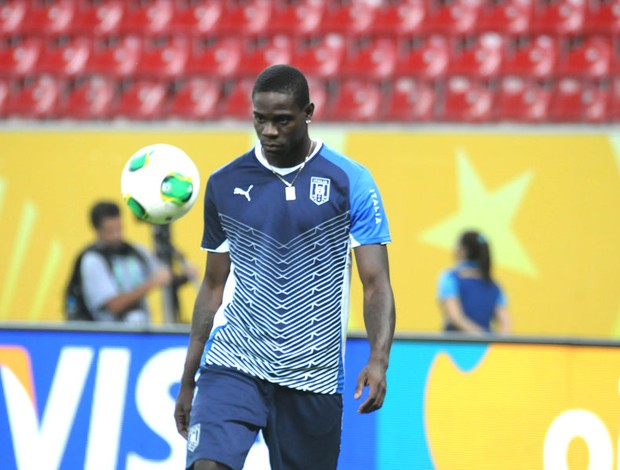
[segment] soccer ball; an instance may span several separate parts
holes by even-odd
[[[193,206],[197,200],[200,189],[200,177],[197,167],[190,157],[180,148],[168,144],[158,143],[141,148],[132,155],[124,166],[121,177],[121,187],[122,197],[132,212],[140,219],[153,224],[168,224],[184,216]]]

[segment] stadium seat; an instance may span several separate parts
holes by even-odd
[[[385,108],[381,112],[381,120],[384,121],[406,122],[429,121],[433,119],[435,114],[436,94],[434,86],[427,82],[404,77],[393,80]]]
[[[490,31],[477,36],[469,43],[465,43],[454,52],[450,60],[449,73],[453,75],[465,75],[480,78],[491,78],[500,72],[505,50],[504,36]]]
[[[248,120],[252,118],[252,112],[253,108],[251,99],[251,95],[254,84],[254,79],[245,78],[231,83],[221,100],[219,112],[221,118],[227,118]]]
[[[450,57],[450,41],[443,35],[435,34],[416,41],[401,52],[395,70],[395,75],[400,76],[411,76],[429,80],[440,79],[444,77],[448,69]]]
[[[142,38],[135,36],[126,36],[110,42],[103,40],[95,41],[93,48],[87,67],[87,72],[107,75],[118,78],[129,77],[136,71],[142,50],[143,46]]]
[[[609,120],[614,121],[620,121],[620,76],[615,76],[612,80],[610,84],[610,101],[608,111],[608,116]]]
[[[386,35],[394,35],[399,38],[410,37],[423,31],[423,23],[426,17],[427,11],[427,2],[424,0],[404,0],[399,2],[382,4],[375,10],[373,20],[369,29],[369,33],[379,36]]]
[[[6,76],[15,78],[24,77],[35,73],[43,50],[44,42],[41,38],[35,37],[27,37],[15,43],[10,41],[0,41],[0,76]]]
[[[481,7],[481,1],[477,0],[456,0],[448,2],[431,2],[435,7],[429,8],[423,24],[424,30],[428,33],[439,33],[449,35],[464,35],[473,33],[475,31],[478,18]]]
[[[578,79],[570,78],[564,78],[559,80],[554,88],[550,106],[549,116],[550,122],[592,122],[596,123],[605,121],[608,116],[608,111],[610,91],[598,87],[592,83]]]
[[[325,36],[316,36],[297,44],[293,53],[292,64],[302,70],[306,75],[324,79],[336,78],[340,72],[342,64],[344,60],[347,46],[344,36],[337,34],[329,34]]]
[[[119,0],[102,0],[97,2],[80,2],[76,8],[73,20],[69,28],[70,34],[83,35],[90,35],[95,37],[108,36],[118,34],[120,30],[120,26],[123,20],[123,16],[126,2]]]
[[[484,2],[484,3],[479,13],[479,17],[476,28],[478,32],[486,32],[490,31],[504,34],[515,35],[527,34],[531,23],[535,4],[535,0],[501,0],[492,2]]]
[[[144,37],[157,36],[165,33],[172,19],[174,7],[173,2],[168,0],[154,0],[147,2],[126,2],[126,6],[120,28],[120,34],[136,34]]]
[[[559,47],[557,38],[549,35],[536,35],[516,44],[517,45],[509,50],[504,58],[504,64],[502,68],[502,73],[506,75],[519,75],[531,78],[549,78],[553,76],[558,62],[559,52]]]
[[[394,72],[397,61],[398,53],[398,46],[394,39],[389,37],[379,37],[377,38],[367,38],[350,48],[343,62],[341,76],[380,80],[390,78]]]
[[[586,10],[583,28],[585,33],[602,34],[616,34],[620,33],[620,0],[603,0],[605,1],[589,2]]]
[[[271,18],[269,22],[269,32],[273,34],[282,33],[296,36],[311,35],[317,33],[319,27],[326,7],[326,0],[302,0],[298,2],[282,2],[276,4],[271,14]]]
[[[585,0],[556,0],[552,2],[538,2],[537,8],[535,8],[530,28],[530,32],[534,34],[555,34],[559,35],[580,34],[583,32],[587,1]]]
[[[185,4],[176,4],[170,21],[167,27],[167,34],[182,34],[200,38],[212,34],[224,11],[224,3],[220,0],[210,0],[212,1],[196,3],[188,2]]]
[[[231,37],[219,37],[206,41],[194,41],[189,61],[186,70],[186,74],[195,74],[211,76],[218,78],[228,78],[234,76],[237,72],[241,63],[244,51],[244,41],[239,37],[229,36]]]
[[[75,14],[77,2],[73,0],[58,0],[53,2],[30,2],[25,19],[22,24],[20,30],[22,34],[30,34],[56,36],[68,34],[70,30]]]
[[[41,119],[54,118],[58,116],[58,110],[64,83],[48,75],[40,75],[35,78],[26,80],[18,87],[10,91],[6,105],[6,109],[9,116],[32,119]]]
[[[117,108],[116,109],[116,116],[133,120],[148,120],[159,119],[163,117],[168,96],[168,84],[162,80],[150,79],[143,79],[130,82],[121,89]]]
[[[187,120],[199,120],[212,119],[218,117],[217,109],[222,91],[222,84],[220,80],[209,78],[192,77],[180,82],[172,95],[167,112],[167,116]]]
[[[8,117],[7,105],[9,93],[11,88],[11,82],[7,79],[0,79],[0,118],[4,118]]]
[[[71,38],[64,38],[58,41],[48,41],[39,60],[37,68],[37,72],[49,73],[61,77],[74,77],[81,74],[86,70],[88,61],[92,50],[92,43],[89,37],[81,36]]]
[[[549,108],[551,97],[551,91],[549,87],[546,87],[534,81],[515,76],[503,77],[499,85],[496,107],[497,111],[496,117],[498,121],[535,122],[545,122],[548,118]]]
[[[184,74],[186,69],[190,54],[190,42],[186,37],[178,36],[164,42],[156,41],[145,41],[138,63],[138,66],[134,74],[140,77],[146,77],[170,79],[174,79],[178,78]]]
[[[327,2],[327,7],[324,12],[322,20],[319,25],[317,32],[321,34],[335,33],[348,35],[350,37],[357,35],[366,34],[370,33],[373,27],[374,17],[377,7],[374,3],[367,1],[358,1],[356,2]]]
[[[377,120],[379,116],[380,107],[383,101],[382,91],[379,85],[374,82],[352,79],[348,80],[341,80],[329,105],[324,119],[328,121],[351,122],[367,122]]]
[[[565,76],[581,77],[588,79],[598,79],[603,78],[611,74],[612,66],[613,45],[610,36],[591,36],[584,39],[569,49],[559,63],[557,69],[558,74]]]
[[[26,17],[27,7],[27,2],[20,0],[9,0],[0,4],[0,38],[7,38],[19,35],[21,32],[22,25]]]
[[[293,41],[289,35],[279,34],[278,35],[265,37],[257,41],[252,40],[247,42],[237,73],[241,75],[248,75],[254,77],[267,67],[277,64],[290,63],[293,53],[294,46]]]
[[[440,120],[452,122],[465,122],[469,123],[480,122],[487,122],[493,119],[494,103],[494,95],[493,91],[480,82],[461,76],[454,76],[449,78],[445,84],[443,96],[444,101],[442,110],[439,115]]]
[[[312,77],[307,77],[309,86],[311,102],[315,104],[315,109],[313,117],[321,121],[327,113],[328,98],[329,96],[327,83],[324,80]]]
[[[101,76],[91,76],[76,80],[75,84],[69,89],[66,97],[60,105],[59,113],[60,117],[79,120],[109,119],[113,117],[117,86],[116,80]]]
[[[268,33],[269,23],[274,3],[270,0],[249,0],[245,2],[224,2],[224,8],[218,21],[214,25],[214,34],[232,34],[241,36],[252,37]]]

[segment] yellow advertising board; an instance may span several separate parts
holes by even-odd
[[[377,129],[315,129],[316,136],[369,168],[380,186],[394,241],[389,248],[393,282],[397,304],[397,330],[430,332],[442,329],[435,296],[438,274],[453,263],[453,246],[460,231],[471,227],[482,231],[491,243],[495,276],[507,293],[516,334],[620,337],[620,242],[620,136],[604,133],[487,132],[389,131]],[[1,132],[0,164],[0,222],[3,228],[0,246],[0,320],[60,321],[62,293],[73,258],[81,246],[93,239],[87,213],[94,201],[104,198],[120,201],[120,171],[131,154],[140,147],[160,141],[181,147],[196,161],[205,182],[211,172],[251,147],[254,139],[249,129],[233,130],[227,128],[181,131],[163,127],[143,130],[24,129]],[[172,225],[173,243],[201,270],[206,256],[199,248],[202,231],[201,201],[187,216]],[[126,211],[124,218],[127,238],[152,246],[152,228],[137,221]],[[363,329],[359,284],[354,283],[350,328]],[[196,290],[189,285],[181,289],[182,319],[189,320]],[[162,320],[159,295],[150,299],[157,323]]]

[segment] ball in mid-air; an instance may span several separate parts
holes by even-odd
[[[123,199],[134,214],[140,219],[153,224],[168,224],[184,216],[193,206],[197,200],[200,189],[200,177],[198,169],[192,159],[181,149],[173,145],[158,143],[141,148],[132,155],[124,166],[121,177],[121,190]]]

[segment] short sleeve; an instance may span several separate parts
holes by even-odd
[[[506,306],[508,302],[507,297],[502,288],[498,286],[498,296],[496,304],[496,307],[504,307]]]
[[[440,275],[438,285],[438,299],[443,300],[453,297],[458,297],[458,284],[455,273],[451,271],[445,271]]]
[[[363,245],[376,244],[385,244],[391,241],[388,222],[384,209],[380,193],[368,169],[362,168],[357,176],[357,180],[353,182],[351,190],[351,231],[352,247]]]
[[[94,312],[101,310],[108,301],[119,294],[119,290],[116,282],[103,256],[95,252],[89,251],[83,256],[80,267],[83,285],[84,299],[89,309]]]
[[[221,252],[227,252],[228,248],[227,237],[222,227],[216,203],[213,177],[211,177],[207,184],[204,201],[204,225],[203,236],[201,246],[205,250]]]

